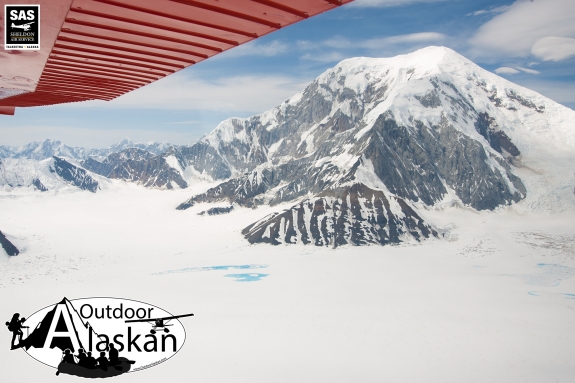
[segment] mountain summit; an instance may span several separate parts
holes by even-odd
[[[177,209],[186,209],[199,202],[227,202],[249,207],[293,201],[300,203],[281,214],[267,217],[245,229],[244,233],[250,242],[289,243],[299,242],[326,245],[399,242],[411,238],[420,239],[438,234],[417,213],[423,208],[454,203],[477,210],[491,210],[520,201],[527,196],[527,188],[517,173],[526,152],[533,153],[535,140],[555,147],[574,148],[575,135],[568,121],[575,113],[533,92],[511,83],[485,70],[448,48],[429,47],[410,54],[389,58],[356,58],[345,60],[321,75],[304,90],[272,110],[246,119],[233,118],[225,121],[189,150],[201,149],[210,159],[211,168],[195,167],[215,179],[233,177],[227,181],[182,203]]]

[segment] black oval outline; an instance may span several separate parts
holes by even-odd
[[[83,299],[95,299],[99,298],[124,300],[136,302],[145,304],[159,309],[173,316],[173,314],[162,308],[145,302],[132,299],[112,297],[91,297],[77,298],[71,299],[64,297],[70,301],[78,300]],[[184,332],[184,339],[180,348],[173,355],[166,359],[149,367],[143,368],[136,371],[129,371],[126,373],[137,372],[142,371],[149,368],[152,368],[158,365],[167,361],[177,354],[183,347],[187,338],[187,336],[185,328],[179,319],[176,319],[180,324]],[[50,365],[37,359],[33,356],[29,354],[25,349],[24,351],[27,355],[38,362],[43,364],[51,368],[56,369],[58,368]],[[41,311],[59,303],[55,303],[46,306],[27,316],[29,318]]]

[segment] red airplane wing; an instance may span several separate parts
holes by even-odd
[[[0,57],[0,113],[13,115],[15,107],[29,107],[98,99],[110,100],[217,54],[265,35],[286,26],[350,2],[354,0],[37,0],[32,3],[41,4],[40,31],[42,48],[38,51],[2,51]],[[24,0],[0,0],[4,4],[25,4]]]

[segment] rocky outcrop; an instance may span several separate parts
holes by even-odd
[[[429,225],[402,199],[368,187],[362,184],[355,184],[349,187],[330,190],[321,193],[316,197],[303,201],[280,213],[270,215],[244,229],[242,233],[250,243],[266,243],[277,245],[282,243],[291,244],[300,243],[335,247],[348,244],[355,245],[377,244],[382,245],[398,243],[412,239],[419,240],[438,236],[437,232]]]
[[[67,182],[83,190],[86,190],[95,193],[99,189],[97,181],[89,175],[89,174],[86,170],[74,165],[62,158],[54,156],[53,159],[53,166],[49,168],[51,172],[56,174]]]
[[[101,162],[94,159],[90,158],[82,162],[82,165],[93,172],[112,179],[120,179],[140,184],[147,187],[154,187],[170,189],[175,187],[184,188],[188,186],[186,181],[183,178],[180,170],[169,163],[170,155],[176,163],[177,161],[170,151],[161,155],[155,155],[145,150],[134,148],[130,148],[117,153],[110,154]]]
[[[205,142],[201,141],[193,145],[174,148],[174,154],[179,161],[186,166],[191,166],[197,172],[214,180],[221,180],[226,179],[232,176],[232,169],[220,154],[217,149]]]
[[[392,193],[414,202],[420,201],[430,206],[442,200],[448,192],[448,188],[453,190],[461,202],[478,210],[492,210],[501,205],[507,205],[518,201],[526,195],[526,190],[520,179],[514,175],[508,163],[485,149],[482,144],[459,131],[446,118],[437,125],[429,127],[420,122],[413,127],[401,126],[387,113],[377,119],[370,133],[373,137],[366,142],[365,157],[371,161],[375,174]]]
[[[208,209],[207,211],[203,211],[197,214],[202,216],[208,214],[206,215],[212,216],[216,215],[227,214],[231,212],[234,208],[233,206],[228,206],[224,207],[216,207]]]
[[[45,192],[48,191],[48,188],[42,184],[42,182],[37,178],[35,178],[32,182],[33,186],[38,190],[41,192]]]
[[[430,206],[442,200],[449,190],[453,190],[462,202],[478,210],[492,209],[518,201],[525,196],[526,190],[520,179],[514,175],[508,163],[485,149],[480,142],[469,137],[456,129],[445,119],[436,126],[429,127],[420,122],[411,127],[398,125],[391,114],[382,114],[375,122],[371,130],[357,141],[352,134],[341,134],[336,139],[328,140],[318,148],[314,156],[295,159],[274,167],[261,168],[225,182],[180,204],[177,208],[181,210],[192,206],[198,202],[228,202],[250,207],[265,204],[273,205],[294,200],[310,193],[316,194],[357,178],[356,172],[360,166],[366,165],[374,178],[382,182],[390,192],[404,199],[415,202],[422,202]],[[326,153],[345,154],[337,148],[348,148],[349,156],[355,160],[345,167],[337,166]]]
[[[9,256],[15,256],[19,254],[20,252],[6,237],[0,230],[0,244],[5,251]]]

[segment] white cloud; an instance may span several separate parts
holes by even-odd
[[[304,41],[297,41],[296,46],[301,50],[310,52],[303,55],[302,59],[326,63],[331,62],[338,62],[350,56],[350,52],[357,56],[357,49],[365,51],[358,54],[364,54],[376,56],[404,53],[402,51],[407,47],[412,50],[422,44],[427,45],[431,43],[440,43],[448,37],[438,32],[422,32],[417,33],[361,40],[351,40],[342,36],[336,36],[330,39],[318,42]],[[324,53],[323,48],[330,48],[330,51]],[[349,50],[347,54],[339,52]]]
[[[516,74],[521,72],[519,70],[509,67],[500,67],[495,70],[495,73],[505,75],[511,75]]]
[[[526,73],[531,74],[540,74],[540,72],[536,70],[521,67],[517,67],[515,68]]]
[[[429,43],[434,43],[439,42],[447,38],[444,34],[433,32],[419,32],[421,33],[416,33],[377,38],[355,41],[339,36],[317,43],[313,43],[308,41],[298,41],[297,45],[302,49],[307,50],[314,50],[324,46],[337,49],[357,49],[357,48],[374,50],[391,45],[406,44]]]
[[[394,44],[415,43],[419,43],[423,42],[427,43],[432,42],[437,42],[442,40],[446,38],[446,36],[440,33],[434,32],[422,32],[418,33],[415,33],[388,37],[376,39],[367,40],[363,45],[367,48],[371,48],[379,46],[382,44]]]
[[[173,125],[193,125],[201,123],[201,121],[197,120],[187,120],[185,121],[181,121],[167,122],[164,124]]]
[[[316,49],[320,47],[325,46],[332,48],[341,49],[347,49],[356,47],[360,47],[356,44],[361,44],[361,41],[354,42],[344,37],[340,36],[336,36],[332,38],[314,44],[309,42],[304,48],[309,50],[312,49]]]
[[[479,29],[470,41],[477,53],[484,55],[492,55],[496,53],[520,57],[525,57],[530,54],[535,43],[540,39],[551,36],[568,37],[575,37],[575,1],[571,0],[519,0],[514,3],[504,12],[498,15],[483,25]],[[550,54],[554,57],[563,57],[560,55]]]
[[[476,16],[488,13],[488,11],[486,10],[480,10],[470,13],[469,13],[465,16]]]
[[[140,108],[178,110],[201,110],[246,113],[259,113],[272,108],[276,106],[305,87],[312,79],[308,79],[277,76],[259,76],[255,75],[224,77],[213,80],[195,77],[181,72],[162,79],[139,89],[128,93],[110,102],[96,101],[72,104],[76,107]]]
[[[353,7],[364,8],[371,7],[375,7],[379,8],[401,6],[408,5],[416,3],[431,3],[436,2],[447,1],[449,0],[356,0],[348,6]]]
[[[337,62],[341,61],[347,57],[342,54],[343,53],[337,52],[326,52],[328,53],[323,53],[315,54],[307,53],[300,57],[303,58],[301,59],[307,60],[325,63],[336,62]]]
[[[531,53],[536,56],[545,61],[558,61],[563,60],[575,55],[575,39],[571,38],[562,37],[548,36],[537,40],[531,49]],[[575,23],[575,18],[572,22]]]
[[[487,14],[497,14],[502,13],[508,10],[510,6],[501,6],[497,7],[488,9],[484,9],[469,13],[465,16],[477,16]]]
[[[222,56],[232,57],[251,56],[261,56],[270,57],[285,53],[289,50],[289,45],[280,41],[276,40],[272,41],[268,43],[260,43],[255,40],[254,41],[241,45],[238,47],[229,50],[223,53]]]
[[[495,70],[495,73],[503,75],[513,75],[522,72],[530,74],[540,74],[540,72],[535,70],[521,67],[500,67]]]
[[[297,48],[303,50],[307,50],[314,49],[316,48],[318,44],[315,42],[314,42],[307,40],[297,40],[296,43]]]

